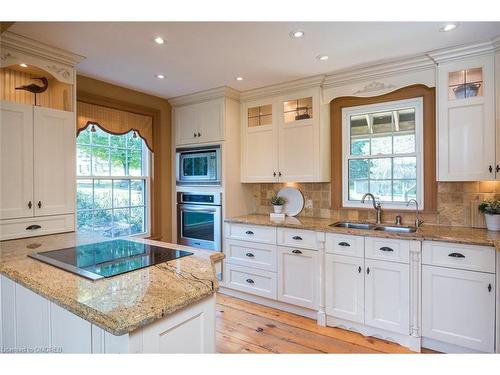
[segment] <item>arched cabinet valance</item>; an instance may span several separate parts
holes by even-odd
[[[83,130],[92,125],[97,125],[102,129],[112,134],[118,135],[125,134],[131,131],[135,131],[145,142],[150,151],[154,152],[153,145],[153,118],[150,116],[138,114],[79,101],[77,103],[77,135]]]

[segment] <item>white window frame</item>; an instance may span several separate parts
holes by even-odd
[[[151,175],[152,155],[146,145],[144,140],[142,140],[142,169],[146,175],[140,176],[93,176],[95,175],[82,176],[76,175],[76,181],[81,180],[112,180],[112,186],[114,180],[145,180],[145,192],[146,196],[145,207],[145,232],[130,235],[122,237],[112,237],[115,238],[124,238],[128,237],[141,238],[147,238],[151,236]],[[76,210],[75,221],[76,222],[78,215],[78,209],[75,196],[75,206]],[[92,170],[92,152],[90,158],[91,172]],[[136,206],[127,206],[131,208]],[[124,136],[128,134],[127,132]]]
[[[364,203],[357,201],[349,200],[349,171],[348,166],[349,160],[358,159],[373,159],[412,156],[416,156],[417,201],[420,209],[424,209],[423,152],[423,97],[401,100],[382,103],[342,108],[342,153],[343,157],[342,170],[343,207],[356,208],[369,208],[373,206],[371,200]],[[404,109],[406,108],[415,108],[415,152],[403,154],[367,155],[351,155],[350,135],[350,117],[352,116],[378,112],[389,112]],[[414,210],[413,206],[407,207],[406,202],[391,202],[381,201],[382,206],[389,209],[406,210]]]

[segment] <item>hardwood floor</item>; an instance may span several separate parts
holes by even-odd
[[[224,295],[217,294],[217,352],[222,353],[357,353],[361,354],[370,353],[413,353],[402,346],[382,340],[363,336],[353,332],[337,328],[319,326],[314,320]],[[429,349],[422,352],[431,353]]]

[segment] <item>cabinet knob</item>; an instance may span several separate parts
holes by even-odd
[[[293,236],[292,239],[295,240],[302,240],[302,237],[298,236]]]
[[[302,254],[302,251],[301,251],[297,249],[296,249],[292,251],[292,253],[297,254]]]
[[[500,165],[497,164],[496,167],[496,171],[497,173],[500,172]]]
[[[246,279],[246,282],[250,284],[254,284],[254,280],[250,279]]]
[[[280,173],[279,171],[278,176],[281,177],[282,175],[281,171]]]
[[[26,226],[26,230],[32,230],[41,229],[41,226],[39,225],[31,225],[27,227]]]
[[[42,205],[41,201],[39,201],[37,205],[40,210],[42,206]]]
[[[273,177],[276,177],[276,172],[273,172]]]
[[[32,207],[32,203],[33,202],[29,201],[27,206],[28,206],[29,209],[33,208]]]
[[[370,268],[368,267],[366,271],[367,274],[371,273],[370,272]]]
[[[458,258],[465,258],[465,256],[463,254],[454,252],[455,253],[451,253],[447,256],[451,257]]]
[[[350,247],[350,244],[346,242],[341,242],[337,245],[344,247]]]
[[[490,164],[489,168],[489,172],[492,173],[493,172],[493,168]]]
[[[488,291],[491,292],[492,291],[492,287],[491,282],[488,286]]]
[[[199,132],[197,133],[198,137],[201,137],[201,133]]]
[[[254,256],[254,254],[252,253],[246,253],[245,255],[250,258],[253,258]]]
[[[197,136],[197,134],[195,132],[194,135],[195,139]]]
[[[361,266],[358,266],[358,273],[361,273],[362,269]]]

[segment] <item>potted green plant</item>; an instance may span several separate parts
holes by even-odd
[[[270,200],[272,207],[273,205],[274,213],[281,214],[283,209],[283,206],[286,202],[284,198],[280,196],[274,195]]]
[[[488,200],[481,203],[478,207],[479,211],[485,215],[486,225],[488,230],[495,231],[500,231],[500,200]]]

